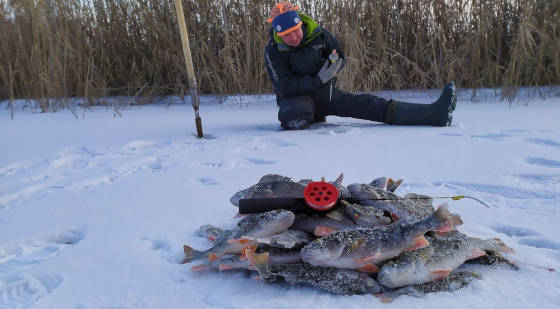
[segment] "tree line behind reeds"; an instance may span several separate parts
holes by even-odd
[[[370,91],[376,89],[438,88],[453,79],[460,87],[473,88],[486,87],[512,89],[521,86],[558,85],[560,81],[560,0],[303,0],[296,2],[305,12],[332,32],[341,42],[349,61],[340,79],[340,88],[350,91]],[[0,0],[0,99],[29,98],[42,100],[44,111],[59,107],[66,98],[83,96],[87,100],[113,95],[144,96],[187,93],[187,80],[173,2],[168,0]],[[264,48],[269,39],[268,13],[275,0],[183,0],[196,72],[202,93],[217,94],[273,92],[264,64]]]

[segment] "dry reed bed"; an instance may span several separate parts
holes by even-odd
[[[351,91],[370,91],[375,89],[440,88],[446,81],[453,80],[462,88],[500,87],[512,94],[518,86],[556,85],[560,83],[560,0],[323,0],[304,0],[295,2],[307,13],[337,36],[348,55],[349,62],[340,79],[341,88]],[[44,111],[64,108],[68,97],[84,97],[88,103],[105,96],[126,95],[147,98],[154,95],[186,93],[187,78],[172,1],[126,0],[0,0],[0,100],[19,98],[38,98]],[[264,66],[263,51],[269,37],[269,26],[265,20],[274,0],[221,0],[183,0],[195,65],[202,92],[215,94],[272,92],[272,88]]]

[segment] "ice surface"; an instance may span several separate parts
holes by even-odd
[[[485,267],[476,270],[483,276],[468,287],[454,292],[429,295],[423,298],[401,297],[388,306],[395,308],[555,308],[560,302],[560,274],[545,269],[560,269],[560,242],[558,238],[560,214],[560,120],[560,99],[534,100],[526,104],[500,102],[472,103],[467,96],[460,96],[452,127],[402,127],[346,118],[328,117],[327,122],[303,131],[282,131],[277,121],[277,108],[272,96],[243,96],[220,103],[203,100],[200,111],[205,134],[211,138],[196,139],[193,113],[190,105],[159,105],[127,108],[119,118],[105,108],[92,108],[77,120],[70,111],[39,113],[29,110],[16,112],[13,122],[6,111],[0,117],[0,307],[65,308],[368,308],[385,306],[372,296],[337,297],[309,287],[264,284],[243,273],[231,272],[197,274],[189,270],[190,265],[181,265],[183,243],[198,249],[210,248],[210,241],[196,234],[201,225],[210,224],[223,228],[234,227],[237,209],[228,202],[234,193],[255,183],[265,174],[275,173],[298,179],[334,179],[343,171],[345,185],[357,182],[367,183],[380,176],[406,179],[396,194],[417,193],[435,196],[463,194],[478,197],[493,207],[488,209],[471,200],[449,201],[451,211],[460,214],[464,222],[460,230],[475,238],[499,237],[518,253],[510,257],[520,264],[520,271]],[[440,94],[436,92],[382,93],[387,96],[415,102],[429,102]]]

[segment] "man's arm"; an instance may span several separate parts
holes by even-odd
[[[345,55],[342,49],[342,47],[336,38],[329,32],[324,28],[322,29],[326,44],[326,47],[325,51],[329,54],[331,53],[334,48],[336,50],[338,54],[340,59],[343,59],[343,63],[342,66],[339,71],[343,69],[345,65],[346,61],[345,59]]]
[[[268,73],[277,93],[281,97],[286,97],[307,95],[321,87],[323,83],[317,75],[294,76],[289,70],[288,66],[284,62],[279,52],[269,45],[265,51],[265,62]]]

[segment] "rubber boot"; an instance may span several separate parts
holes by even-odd
[[[451,125],[452,119],[452,113],[455,109],[457,100],[455,90],[455,86],[452,81],[445,86],[439,99],[431,104],[418,104],[402,102],[391,100],[385,113],[384,122],[393,125],[422,125],[443,126],[447,126]]]

